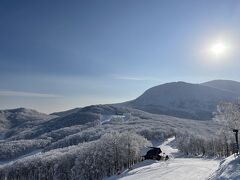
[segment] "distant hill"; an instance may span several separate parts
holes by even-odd
[[[31,138],[35,138],[44,134],[60,129],[68,129],[69,127],[73,127],[79,129],[77,130],[88,127],[92,127],[99,124],[103,121],[107,119],[112,115],[124,114],[122,108],[117,109],[113,106],[103,105],[96,105],[92,106],[88,106],[83,108],[77,108],[70,110],[51,114],[51,115],[40,113],[34,110],[25,109],[23,108],[19,109],[7,110],[3,111],[6,118],[2,118],[7,127],[4,134],[5,138],[19,139],[24,138],[30,139]],[[61,132],[57,132],[59,133],[53,136],[60,136]],[[1,136],[1,130],[0,133]]]
[[[50,115],[55,115],[60,117],[68,115],[73,113],[76,112],[82,108],[75,108],[73,109],[67,110],[65,111],[55,112]]]
[[[49,115],[35,111],[35,110],[23,108],[18,108],[16,109],[0,110],[0,130],[4,130],[6,129],[13,128],[20,125],[23,126],[24,124],[28,124],[28,127],[30,124],[34,124],[38,123],[43,122],[52,118],[56,116]]]
[[[216,88],[219,89],[233,93],[237,95],[240,95],[240,82],[228,80],[215,80],[211,81],[203,83],[201,84],[203,85]]]
[[[130,107],[142,110],[148,112],[158,114],[163,114],[177,117],[194,119],[201,120],[208,120],[212,118],[212,112],[216,110],[216,107],[219,102],[226,101],[234,101],[239,96],[240,84],[239,82],[223,80],[217,80],[199,84],[194,84],[183,82],[176,82],[168,83],[151,88],[144,92],[141,96],[134,100],[119,104],[119,105],[124,106]]]

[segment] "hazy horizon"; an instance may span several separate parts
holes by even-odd
[[[32,108],[47,113],[95,104],[106,104],[127,101],[137,97],[150,87],[169,82],[182,81],[193,83],[199,83],[217,79],[226,79],[240,81],[239,63],[240,31],[240,2],[236,0],[209,0],[196,1],[188,0],[156,1],[136,0],[130,1],[126,0],[116,1],[105,0],[101,1],[79,1],[75,0],[71,1],[45,1],[15,0],[11,1],[3,0],[0,4],[0,22],[1,26],[0,33],[0,109],[8,109],[20,107]]]

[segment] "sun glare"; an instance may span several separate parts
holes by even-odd
[[[217,57],[221,57],[221,56],[225,55],[227,48],[227,46],[222,42],[217,42],[219,43],[212,44],[210,48],[210,52],[215,56]]]
[[[228,38],[216,38],[212,39],[209,39],[204,42],[205,46],[202,50],[201,52],[202,54],[200,60],[201,64],[204,64],[208,66],[213,66],[217,65],[218,67],[223,66],[231,62],[233,60],[231,60],[234,53],[234,51],[233,42]]]
[[[226,46],[222,43],[218,43],[213,45],[212,44],[211,50],[213,54],[219,55],[224,53],[226,49]]]

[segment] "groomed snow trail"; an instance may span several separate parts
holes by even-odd
[[[134,165],[132,170],[126,172],[118,176],[114,176],[110,178],[111,180],[115,179],[128,180],[155,180],[159,179],[164,180],[203,180],[208,179],[211,174],[216,171],[219,165],[219,161],[215,160],[208,160],[200,158],[181,158],[175,157],[166,162],[160,161],[161,162],[151,160],[147,160]],[[169,145],[175,138],[170,138],[160,146],[162,151],[171,156],[176,156],[178,152],[178,149],[174,149]]]

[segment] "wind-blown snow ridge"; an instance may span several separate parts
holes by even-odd
[[[235,155],[231,155],[231,156],[225,159],[221,162],[219,167],[217,171],[212,175],[211,180],[239,180],[240,178],[240,156],[236,157]]]

